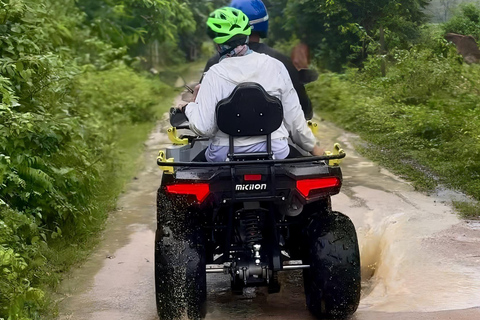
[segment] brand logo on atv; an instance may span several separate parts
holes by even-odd
[[[237,185],[236,186],[236,191],[257,191],[266,190],[267,188],[267,184],[239,184]]]

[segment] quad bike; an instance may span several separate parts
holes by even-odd
[[[271,148],[271,135],[283,122],[283,110],[280,100],[268,95],[259,84],[245,83],[238,86],[228,98],[219,102],[216,109],[216,118],[219,129],[230,136],[228,161],[219,163],[191,162],[208,144],[208,139],[191,135],[177,136],[177,130],[188,129],[185,116],[175,110],[171,114],[171,127],[168,133],[174,145],[161,152],[157,162],[164,172],[157,200],[157,226],[155,242],[155,273],[157,308],[160,319],[201,318],[205,316],[207,292],[206,273],[228,273],[231,277],[231,290],[241,294],[245,287],[267,286],[269,294],[279,292],[278,273],[284,271],[302,269],[307,306],[314,315],[324,318],[343,318],[356,312],[360,296],[360,262],[356,232],[353,224],[347,216],[332,210],[330,196],[340,193],[342,174],[337,162],[346,155],[337,145],[336,152],[327,156],[274,160]],[[267,151],[258,153],[237,154],[234,148],[235,136],[266,136]]]

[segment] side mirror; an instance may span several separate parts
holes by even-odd
[[[188,119],[184,113],[180,110],[176,108],[171,108],[170,111],[170,124],[174,127],[178,127],[185,123],[186,122],[188,122]]]
[[[315,81],[318,79],[319,75],[317,71],[310,69],[301,69],[299,71],[298,70],[300,82],[303,84],[307,84]]]

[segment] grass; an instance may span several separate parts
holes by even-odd
[[[48,297],[44,310],[40,318],[49,318],[57,316],[57,308],[52,293],[58,286],[64,276],[72,267],[79,266],[89,256],[100,240],[100,233],[104,228],[108,213],[115,208],[118,195],[124,191],[126,185],[135,175],[141,169],[140,164],[144,149],[144,144],[155,125],[155,120],[143,123],[128,125],[122,128],[121,133],[118,137],[116,148],[120,151],[120,155],[116,162],[109,171],[108,175],[104,177],[103,184],[99,189],[104,191],[99,196],[99,204],[97,209],[94,213],[86,231],[80,234],[75,230],[64,229],[63,234],[75,234],[75,237],[60,237],[49,243],[49,247],[45,247],[42,253],[48,262],[38,273],[42,277],[40,281],[43,285]],[[154,109],[157,115],[162,115],[168,111],[177,92],[172,89],[171,93],[166,96],[158,97],[160,102]]]
[[[388,168],[397,175],[412,182],[412,184],[417,191],[426,192],[432,192],[438,186],[438,179],[427,169],[411,159],[405,159],[403,154],[399,150],[393,149],[387,149],[383,146],[376,145],[372,143],[361,145],[357,145],[356,149],[360,154],[380,163],[387,168]]]
[[[438,185],[450,178],[441,175],[441,173],[435,172],[431,169],[437,165],[438,160],[434,159],[429,159],[428,156],[415,158],[415,154],[408,155],[408,151],[400,147],[397,140],[391,140],[389,144],[384,144],[385,140],[383,138],[381,144],[377,144],[379,140],[376,136],[363,132],[351,130],[361,136],[362,140],[369,142],[355,145],[357,151],[364,156],[379,163],[400,177],[411,182],[414,187],[417,191],[429,193],[434,192]],[[480,203],[477,198],[471,202],[461,201],[452,201],[452,205],[459,216],[466,219],[480,219]],[[444,183],[450,187],[457,186],[455,189],[463,191],[476,188],[475,184],[469,187],[470,181],[468,177],[457,177],[457,180],[450,183]],[[343,126],[342,119],[328,113],[319,112],[325,119],[333,122],[340,126]]]
[[[417,190],[429,192],[434,190],[439,184],[460,191],[472,197],[476,202],[480,199],[480,97],[476,85],[480,80],[480,68],[476,66],[461,66],[455,59],[440,58],[427,51],[417,52],[413,51],[400,54],[397,62],[389,66],[387,77],[383,78],[370,74],[368,70],[358,71],[350,71],[345,74],[322,74],[318,81],[309,87],[309,93],[318,112],[321,116],[343,128],[359,135],[366,143],[357,147],[361,153],[378,162],[402,177],[411,181]],[[475,203],[467,204],[456,203],[455,207],[462,217],[480,217],[480,212]]]
[[[479,219],[480,217],[480,204],[477,202],[454,201],[453,201],[453,206],[460,216],[466,219]]]

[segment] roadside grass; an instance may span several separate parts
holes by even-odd
[[[141,157],[145,148],[144,143],[156,124],[157,117],[150,121],[125,125],[119,132],[115,147],[118,151],[118,155],[114,163],[111,163],[108,171],[102,179],[101,187],[97,188],[102,191],[97,197],[98,204],[97,209],[92,215],[86,231],[80,233],[76,230],[65,229],[63,234],[76,233],[76,238],[60,237],[50,244],[51,248],[46,255],[49,262],[48,268],[55,272],[49,272],[48,279],[41,283],[46,283],[54,289],[59,283],[63,274],[73,266],[78,265],[84,261],[100,241],[99,234],[104,228],[108,213],[115,209],[118,196],[124,191],[127,184],[141,168]],[[177,92],[173,89],[169,95],[159,97],[159,104],[153,108],[156,115],[163,115],[171,105]]]
[[[141,169],[142,157],[145,147],[144,143],[160,118],[169,110],[175,98],[184,88],[169,87],[168,90],[162,90],[155,102],[155,106],[151,108],[153,117],[149,121],[123,124],[116,136],[114,147],[118,154],[109,165],[98,189],[101,191],[97,196],[96,200],[98,204],[91,216],[86,228],[80,231],[73,225],[64,228],[63,234],[74,234],[76,237],[59,237],[49,242],[49,246],[44,246],[42,252],[48,263],[39,267],[43,269],[37,273],[43,278],[38,282],[43,284],[43,288],[47,293],[46,302],[43,307],[41,318],[56,317],[58,312],[55,299],[52,294],[57,288],[66,273],[73,267],[81,265],[92,252],[101,240],[100,234],[104,229],[108,213],[115,209],[118,197],[125,189],[126,185]],[[182,75],[185,79],[194,79],[198,74],[191,70],[198,70],[203,62],[199,62],[176,68],[174,72],[178,75]],[[153,82],[160,79],[153,78]]]
[[[101,239],[100,235],[104,228],[108,213],[115,208],[118,196],[124,191],[126,185],[135,175],[139,171],[144,148],[144,144],[157,121],[168,109],[172,104],[174,98],[179,92],[172,87],[169,91],[165,90],[152,107],[153,117],[148,121],[129,123],[123,124],[121,129],[117,132],[114,145],[116,156],[107,163],[98,187],[99,192],[92,201],[95,202],[95,209],[91,211],[88,220],[81,229],[74,224],[68,224],[62,227],[62,233],[55,238],[49,239],[48,245],[44,244],[39,247],[39,255],[43,257],[42,261],[39,261],[35,271],[35,281],[45,293],[39,308],[35,307],[36,311],[30,315],[34,319],[48,319],[58,317],[57,302],[54,293],[65,275],[73,267],[81,265],[92,252]]]
[[[378,69],[349,70],[344,74],[326,73],[320,76],[319,80],[309,86],[309,93],[318,114],[347,130],[357,133],[367,143],[357,147],[362,154],[380,163],[402,177],[411,181],[418,191],[433,191],[437,185],[444,185],[473,197],[476,201],[480,200],[480,93],[477,85],[480,81],[480,66],[462,66],[455,57],[450,58],[435,55],[429,50],[414,50],[398,52],[395,61],[389,64],[387,77],[378,77]],[[474,203],[456,203],[455,207],[463,217],[480,217],[480,212]]]
[[[432,192],[437,185],[438,178],[437,178],[426,169],[411,159],[406,159],[403,153],[394,146],[376,145],[372,143],[367,143],[369,144],[355,145],[356,149],[360,154],[380,163],[394,172],[399,176],[407,180],[409,180],[417,191],[426,192]],[[363,136],[364,139],[375,140],[368,137],[368,136]]]
[[[480,203],[476,202],[476,203],[461,201],[453,201],[453,206],[460,216],[466,219],[480,219]]]
[[[123,128],[118,138],[117,148],[119,152],[119,156],[109,172],[104,178],[99,189],[103,191],[98,196],[98,205],[92,216],[87,228],[80,233],[72,228],[65,228],[63,234],[76,234],[76,237],[60,237],[50,242],[48,247],[43,247],[42,254],[48,263],[40,267],[44,270],[37,272],[42,277],[40,281],[47,295],[41,318],[57,317],[56,297],[52,296],[65,275],[72,267],[80,266],[92,252],[101,240],[100,234],[104,229],[108,213],[115,209],[117,198],[125,189],[127,184],[140,169],[141,158],[144,148],[144,144],[155,125],[155,121],[145,123],[128,125]],[[162,114],[168,110],[174,97],[173,93],[170,97],[161,97],[162,101],[155,109],[158,114]]]

